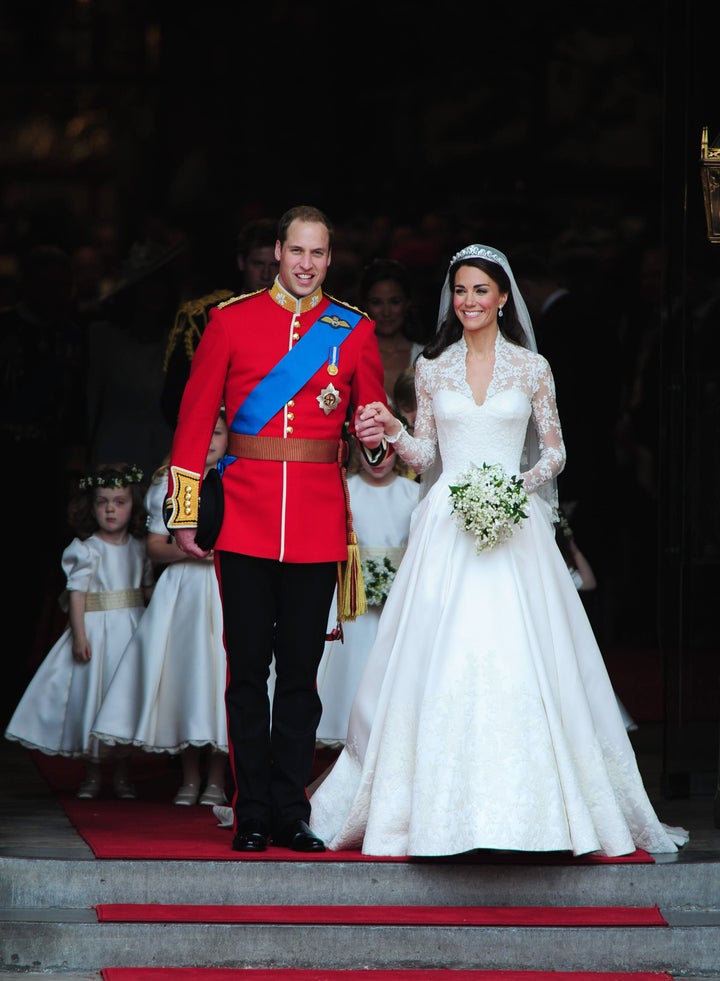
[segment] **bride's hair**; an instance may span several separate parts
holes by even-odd
[[[464,266],[471,266],[486,272],[498,286],[500,292],[507,293],[507,300],[502,309],[502,317],[498,322],[499,329],[506,339],[521,346],[527,346],[525,332],[518,320],[510,278],[501,265],[485,258],[475,256],[460,258],[451,265],[448,272],[448,278],[451,294],[454,289],[455,279],[458,270]],[[423,356],[431,360],[437,357],[449,346],[461,338],[463,331],[463,327],[451,304],[436,334],[429,342],[423,351]]]

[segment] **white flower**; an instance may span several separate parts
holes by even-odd
[[[144,475],[142,469],[133,463],[129,468],[121,472],[111,468],[106,468],[96,474],[82,477],[78,482],[79,490],[88,490],[94,487],[118,489],[134,483],[142,482]]]
[[[510,538],[519,522],[528,515],[524,509],[529,501],[521,479],[515,476],[507,476],[500,464],[484,464],[480,467],[472,466],[458,476],[456,484],[450,486],[451,508],[454,519],[458,525],[476,536],[476,552],[490,548]]]
[[[388,557],[384,556],[381,563],[378,559],[369,558],[362,561],[362,571],[365,589],[367,606],[380,606],[385,602],[397,570]]]

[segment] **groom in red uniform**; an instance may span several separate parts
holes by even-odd
[[[214,559],[222,599],[228,672],[226,698],[230,759],[235,781],[233,850],[264,851],[269,842],[298,851],[321,852],[326,846],[309,828],[310,805],[305,789],[310,780],[321,707],[315,678],[323,650],[339,562],[348,559],[347,508],[339,462],[344,421],[369,401],[385,401],[382,366],[372,321],[359,311],[324,294],[321,288],[331,261],[332,227],[325,214],[313,207],[299,205],[280,218],[275,253],[280,268],[272,288],[228,300],[214,308],[197,349],[182,400],[172,448],[166,522],[181,549],[196,559],[209,554],[195,542],[201,493],[201,477],[212,431],[223,403],[231,430],[227,455],[221,463],[225,515],[214,547]],[[381,460],[386,448],[378,426],[377,439],[363,437],[369,454]],[[273,654],[276,676],[272,707],[267,686]]]

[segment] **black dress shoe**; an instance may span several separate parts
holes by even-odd
[[[289,822],[276,833],[272,834],[272,844],[281,847],[285,847],[298,852],[313,852],[317,853],[325,851],[325,843],[312,832],[308,824],[304,820],[298,819]]]
[[[255,819],[247,819],[239,823],[237,831],[233,839],[232,846],[232,850],[243,852],[260,852],[266,850],[268,841],[268,834],[263,824]]]

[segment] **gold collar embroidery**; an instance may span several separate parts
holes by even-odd
[[[322,289],[318,288],[315,292],[308,296],[301,298],[297,298],[281,287],[276,279],[269,291],[270,295],[274,302],[283,308],[295,314],[303,314],[315,308],[321,301],[323,297]]]

